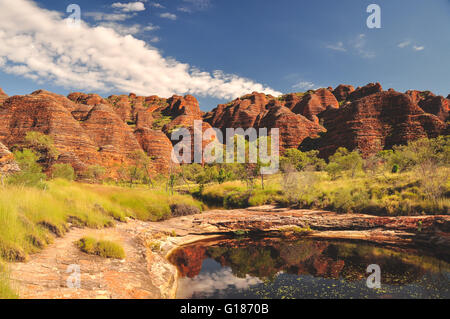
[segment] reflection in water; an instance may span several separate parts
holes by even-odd
[[[310,240],[289,241],[271,238],[254,240],[250,239],[233,240],[229,239],[196,243],[179,249],[171,257],[171,262],[177,266],[181,277],[177,294],[178,298],[450,298],[449,286],[450,274],[450,265],[445,261],[424,255],[417,251],[394,250],[363,244]],[[382,272],[382,289],[369,289],[366,285],[367,274],[366,269],[369,264],[379,264]]]

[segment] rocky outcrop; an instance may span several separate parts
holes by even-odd
[[[274,106],[267,112],[259,122],[259,127],[279,128],[281,144],[280,145],[280,151],[292,148],[297,148],[306,137],[318,137],[318,133],[325,131],[325,129],[315,122],[309,120],[304,116],[291,112],[288,108],[281,106]]]
[[[339,102],[344,101],[345,101],[348,99],[349,95],[355,91],[354,87],[351,85],[345,85],[341,84],[332,92],[333,94]]]
[[[78,92],[73,92],[75,93],[71,93],[66,97],[70,100],[76,103],[83,104],[91,106],[93,106],[101,104],[107,104],[107,101],[100,96],[96,94],[89,94]]]
[[[83,170],[88,165],[92,165],[100,162],[100,158],[98,152],[97,147],[90,137],[84,130],[80,124],[71,114],[70,109],[73,106],[70,101],[61,96],[57,96],[44,91],[38,91],[30,95],[9,97],[0,109],[0,141],[10,147],[23,144],[27,132],[32,131],[37,131],[49,135],[53,138],[55,145],[63,157],[70,158],[74,164],[74,168],[78,170]]]
[[[418,102],[419,105],[425,112],[436,115],[438,118],[445,122],[449,119],[450,100],[445,98],[441,96],[436,96],[430,95]]]
[[[389,92],[381,92],[369,95],[339,109],[330,108],[322,114],[323,124],[327,131],[321,138],[316,141],[315,147],[319,149],[322,156],[326,157],[333,154],[339,146],[352,150],[357,149],[365,156],[373,154],[383,149],[402,144],[423,137],[428,137],[432,138],[444,133],[447,125],[436,116],[425,112],[417,105],[411,99],[408,95],[391,91]]]
[[[370,95],[378,93],[383,91],[382,87],[380,83],[371,83],[363,87],[358,87],[356,90],[349,94],[348,99],[350,101],[354,101]]]
[[[327,109],[327,107],[335,108],[339,108],[339,103],[336,99],[334,95],[327,89],[319,89],[313,93],[307,94],[302,98],[300,102],[295,105],[292,109],[294,113],[302,115],[311,121],[319,124],[319,119],[317,115]]]
[[[285,95],[279,98],[255,92],[237,99],[227,104],[220,105],[215,109],[204,116],[205,120],[210,123],[212,127],[219,128],[225,133],[226,128],[240,128],[247,129],[251,127],[258,128],[280,128],[280,142],[281,150],[292,148],[297,148],[306,137],[315,136],[320,132],[325,130],[319,125],[319,121],[317,114],[325,110],[327,106],[338,107],[338,103],[329,90],[325,89],[313,91],[306,94],[300,93],[294,93]]]
[[[8,97],[8,96],[2,89],[1,87],[0,89],[0,106]]]
[[[253,92],[252,94],[246,95],[227,104],[221,104],[211,112],[205,115],[205,120],[208,121],[211,126],[225,131],[226,128],[241,128],[246,129],[252,127],[258,127],[257,119],[268,110],[266,108],[269,102],[269,97],[262,93]]]
[[[133,134],[133,130],[119,118],[109,105],[100,104],[93,107],[90,111],[86,119],[80,123],[84,130],[91,138],[94,142],[98,150],[99,155],[105,166],[109,167],[115,164],[126,164],[136,151],[140,149],[140,146],[135,138]]]
[[[12,153],[8,150],[8,148],[1,143],[0,144],[0,178],[2,178],[16,172],[20,171],[18,164],[14,161],[14,157]],[[3,180],[0,181],[3,182]]]
[[[145,152],[152,158],[156,171],[161,172],[168,172],[170,168],[171,162],[172,144],[166,135],[166,134],[161,131],[154,130],[147,128],[138,128],[134,133],[140,145]]]
[[[202,133],[214,126],[226,133],[226,128],[279,128],[281,151],[289,148],[316,149],[325,157],[330,155],[339,147],[358,149],[366,156],[378,151],[422,137],[433,137],[443,134],[448,134],[449,100],[428,91],[407,91],[404,95],[392,89],[384,91],[379,83],[372,83],[354,90],[353,86],[342,84],[335,88],[324,88],[303,93],[292,93],[277,97],[256,92],[242,96],[229,103],[219,105],[211,112],[203,113],[196,98],[190,95],[165,98],[154,96],[143,97],[132,93],[128,95],[113,95],[105,99],[96,94],[72,93],[66,97],[43,90],[36,91],[29,95],[9,97],[0,89],[0,141],[8,147],[22,144],[27,131],[38,131],[52,136],[60,153],[59,162],[72,164],[79,173],[91,165],[102,165],[114,171],[117,167],[130,164],[132,155],[137,151],[144,150],[153,160],[155,172],[167,173],[170,165],[172,146],[180,141],[171,141],[171,134],[180,128],[187,128],[193,138],[195,121],[203,120]],[[204,147],[217,137],[213,136],[211,140],[201,142]],[[191,149],[194,155],[194,144]]]

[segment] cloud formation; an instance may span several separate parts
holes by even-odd
[[[302,81],[292,86],[292,88],[296,89],[305,90],[310,90],[319,88],[313,83],[308,81]]]
[[[401,42],[396,46],[402,49],[405,48],[409,47],[412,43],[412,41],[408,40]],[[411,48],[415,51],[421,51],[425,49],[425,47],[421,45],[415,44],[413,44]]]
[[[35,80],[45,80],[71,89],[109,92],[113,91],[132,92],[142,95],[150,95],[154,94],[167,97],[173,94],[190,94],[227,99],[231,99],[249,92],[256,91],[279,96],[280,93],[251,80],[219,71],[205,72],[171,58],[165,58],[157,49],[130,35],[123,36],[112,29],[103,26],[93,27],[83,22],[77,26],[69,23],[69,19],[64,19],[61,13],[40,8],[31,0],[0,0],[0,70]]]
[[[347,40],[345,45],[344,42],[340,41],[335,44],[329,44],[325,45],[325,48],[336,51],[345,52],[349,51],[354,53],[364,58],[373,58],[377,55],[375,53],[367,49],[366,46],[367,43],[365,34],[359,34],[354,38],[348,41]]]
[[[216,272],[201,274],[195,278],[191,279],[189,278],[185,278],[180,281],[179,298],[189,298],[196,294],[200,294],[203,296],[211,296],[215,294],[220,294],[225,290],[230,288],[240,290],[248,289],[253,286],[258,285],[263,282],[259,279],[248,275],[244,278],[239,278],[235,276],[230,268],[224,268]]]
[[[170,13],[163,13],[159,15],[161,16],[159,17],[168,19],[172,20],[176,20],[177,18],[178,17],[174,14]]]
[[[111,7],[117,9],[119,9],[125,12],[136,12],[143,11],[145,10],[145,6],[143,2],[138,2],[121,3],[119,2],[113,3]]]

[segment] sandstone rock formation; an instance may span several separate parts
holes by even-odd
[[[2,89],[1,87],[0,89],[0,106],[8,97],[8,96]]]
[[[105,99],[97,94],[71,93],[67,97],[42,90],[36,91],[29,95],[8,97],[0,88],[0,142],[7,147],[23,144],[26,133],[30,131],[38,131],[51,136],[60,153],[59,162],[69,163],[79,172],[83,172],[90,165],[103,165],[112,172],[120,166],[129,165],[135,152],[143,149],[152,158],[155,172],[167,173],[170,169],[172,148],[179,141],[170,141],[171,134],[181,128],[187,128],[193,138],[195,121],[203,120],[202,133],[213,126],[225,132],[226,128],[279,128],[281,151],[290,148],[317,149],[323,157],[329,156],[339,147],[345,147],[351,150],[359,149],[365,157],[386,148],[422,137],[435,137],[449,132],[448,124],[450,100],[427,91],[408,91],[403,94],[392,89],[384,91],[379,83],[372,83],[356,89],[350,85],[340,85],[334,89],[324,88],[303,93],[292,93],[277,97],[256,92],[242,96],[207,113],[203,113],[196,98],[190,95],[165,98],[154,96],[143,97],[132,93],[128,95],[113,95]],[[201,142],[203,147],[217,137],[213,135],[210,140]]]
[[[438,118],[445,122],[449,119],[450,100],[445,98],[441,96],[437,96],[431,95],[423,99],[418,103],[419,105],[425,112],[436,115]]]
[[[22,96],[15,96],[7,99],[0,108],[0,141],[10,147],[23,144],[27,132],[32,131],[37,131],[49,135],[53,138],[55,145],[62,155],[71,158],[75,169],[79,170],[83,170],[85,166],[94,164],[100,161],[95,143],[91,139],[81,126],[79,122],[73,117],[69,109],[60,101],[66,99],[61,96],[55,96],[44,91],[40,91],[30,95]],[[67,100],[67,106],[72,104]]]
[[[414,103],[408,95],[391,91],[372,94],[359,99],[348,105],[339,109],[330,108],[322,114],[323,124],[327,131],[321,138],[316,141],[316,147],[320,150],[320,154],[325,157],[333,154],[339,146],[352,150],[357,149],[365,156],[371,155],[385,148],[390,148],[395,145],[402,144],[423,137],[436,137],[444,132],[447,125],[436,116],[424,112],[418,105]]]
[[[20,171],[20,169],[18,165],[14,160],[13,154],[9,151],[7,147],[1,143],[0,144],[0,177],[2,184],[3,182],[3,177],[19,171]]]
[[[324,110],[329,105],[334,107],[338,107],[338,103],[330,91],[326,89],[322,89],[315,92],[311,92],[307,94],[288,94],[278,98],[260,93],[255,92],[237,99],[227,104],[220,105],[215,109],[204,116],[205,121],[209,122],[212,127],[219,128],[225,133],[226,128],[240,128],[247,129],[251,127],[260,128],[279,128],[281,137],[280,142],[281,150],[289,148],[297,148],[304,138],[311,136],[317,136],[318,133],[324,130],[319,124],[318,114]]]
[[[279,128],[280,132],[281,147],[281,151],[291,148],[297,148],[306,137],[318,137],[319,133],[326,130],[315,121],[311,121],[301,115],[291,112],[288,108],[281,106],[277,107],[275,106],[268,111],[259,122],[259,127]]]
[[[170,168],[171,162],[172,144],[166,135],[166,134],[161,131],[149,129],[150,128],[138,128],[134,133],[138,142],[142,148],[153,160],[156,171],[161,172],[168,172]]]
[[[382,87],[380,83],[371,83],[363,87],[358,87],[356,90],[349,94],[348,99],[348,100],[353,101],[357,100],[364,97],[377,93],[381,92],[383,91]]]
[[[327,89],[320,89],[310,94],[306,94],[299,103],[295,105],[292,109],[293,112],[304,116],[315,123],[319,123],[318,114],[327,109],[326,107],[339,108],[339,103],[336,99],[334,95]]]
[[[344,85],[342,84],[337,87],[336,88],[333,92],[334,95],[339,102],[342,101],[344,101],[348,99],[349,95],[355,91],[354,87],[351,85]]]

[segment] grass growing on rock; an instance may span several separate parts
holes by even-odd
[[[178,204],[195,207],[196,211],[202,211],[202,204],[187,195],[170,195],[164,192],[151,190],[147,188],[137,188],[129,189],[113,186],[79,184],[63,180],[56,180],[47,182],[45,189],[14,186],[0,187],[0,258],[7,261],[25,261],[30,253],[37,252],[52,242],[54,238],[62,236],[68,231],[70,224],[80,227],[87,227],[97,229],[112,227],[118,221],[125,221],[127,217],[148,221],[159,221],[172,217],[171,205]]]
[[[98,240],[94,238],[90,237],[85,237],[76,242],[77,247],[79,247],[81,251],[86,252],[84,253],[95,255],[106,258],[121,259],[125,259],[125,252],[122,246],[118,243],[106,240]]]
[[[17,293],[14,290],[11,286],[10,280],[9,277],[9,273],[5,265],[0,262],[0,299],[17,299],[18,297]]]

